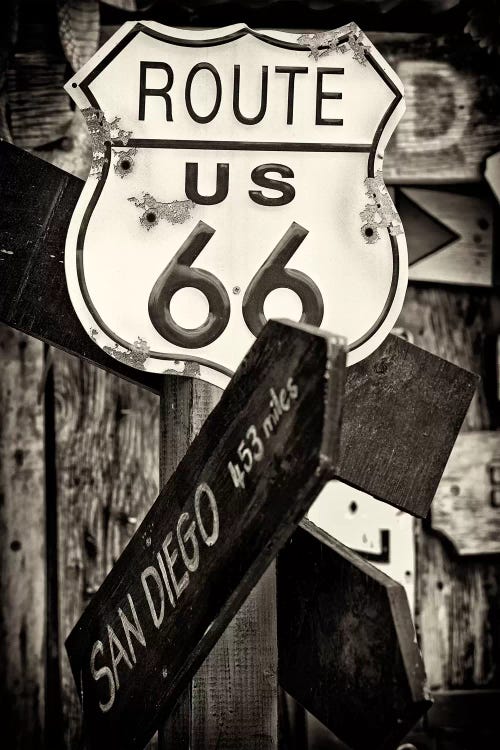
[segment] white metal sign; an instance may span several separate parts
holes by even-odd
[[[400,312],[407,281],[406,246],[402,226],[381,177],[384,148],[404,109],[402,84],[355,23],[330,32],[303,34],[251,30],[242,24],[214,30],[181,30],[150,22],[125,24],[67,84],[67,89],[86,117],[93,141],[93,165],[72,220],[66,244],[66,274],[72,302],[89,335],[111,355],[131,365],[155,372],[196,375],[223,387],[269,317],[287,317],[323,327],[348,337],[350,365],[371,353],[386,337]]]

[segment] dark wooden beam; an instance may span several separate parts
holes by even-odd
[[[381,750],[392,750],[431,705],[425,685],[425,673],[404,588],[357,555],[306,520],[283,549],[278,557],[278,614],[279,680],[282,687],[353,750],[366,750],[369,746]]]

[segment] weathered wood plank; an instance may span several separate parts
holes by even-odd
[[[87,730],[94,747],[139,747],[152,734],[161,715],[172,709],[186,683],[217,640],[335,468],[338,452],[346,349],[340,340],[310,327],[270,321],[259,337],[182,461],[66,642],[72,669],[81,694]],[[122,669],[120,682],[114,661],[114,678],[107,694],[95,673],[92,679],[91,654],[105,633],[119,632],[123,620],[118,607],[133,608],[143,633],[140,643],[144,649],[129,665],[134,678]],[[176,597],[165,602],[166,621],[149,599],[143,571],[149,576],[162,559],[159,552],[167,530],[175,528],[186,569],[190,566],[191,578],[178,569],[167,589],[165,600],[172,584]],[[199,545],[193,559],[181,545],[178,519],[195,512],[199,534],[212,554]],[[210,533],[201,519],[199,505],[202,494],[210,499]],[[251,446],[244,461],[235,453],[243,433]],[[230,469],[237,460],[243,461],[246,478],[242,483]],[[163,548],[170,571],[177,556]],[[277,389],[280,406],[276,406],[273,389]],[[158,572],[154,574],[158,586],[162,586]]]
[[[384,58],[395,68],[404,85],[407,111],[389,145],[384,162],[384,176],[387,183],[420,183],[480,181],[485,157],[497,149],[500,138],[500,85],[497,78],[488,71],[494,71],[487,54],[465,35],[391,34],[379,32],[368,35]]]
[[[459,434],[435,497],[430,515],[430,522],[433,530],[442,534],[449,540],[460,555],[500,554],[500,432],[479,431]]]
[[[45,718],[46,576],[44,472],[43,344],[0,325],[0,572],[1,588],[0,611],[0,638],[2,673],[0,696],[2,708],[2,733],[7,738],[15,738],[15,746],[21,750],[44,748]]]
[[[56,461],[56,497],[49,498],[49,502],[57,504],[59,535],[58,551],[59,565],[59,615],[61,642],[66,637],[137,527],[158,491],[158,397],[75,358],[56,351],[54,357]],[[62,648],[60,656],[65,747],[81,746],[81,709],[66,655]]]
[[[500,635],[497,625],[500,615],[500,604],[497,593],[500,586],[500,565],[495,557],[481,559],[458,557],[453,548],[425,526],[418,536],[417,557],[417,625],[431,690],[482,687],[497,688],[500,684]],[[491,349],[491,338],[487,332],[491,315],[490,297],[487,293],[420,287],[409,290],[400,323],[413,332],[416,343],[461,365],[482,373],[482,381],[466,417],[464,428],[468,430],[494,429],[497,425],[496,374],[494,353]]]
[[[58,38],[56,17],[49,14],[40,15],[41,22],[32,22],[27,11],[22,15],[15,52],[10,58],[7,76],[8,109],[12,135],[14,142],[23,147],[35,147],[54,142],[64,136],[73,116],[71,105],[63,87],[67,76],[67,64]]]
[[[186,692],[160,733],[164,748],[189,748],[204,750],[237,746],[242,749],[248,742],[253,749],[276,746],[277,740],[276,694],[277,690],[276,664],[277,660],[275,586],[274,564],[263,576],[199,669],[193,680],[192,689]],[[161,463],[161,486],[165,484],[222,394],[219,389],[197,380],[166,377],[160,404],[160,452],[163,456]],[[255,735],[255,726],[259,726],[259,735]]]
[[[417,347],[396,336],[389,336],[374,354],[348,370],[342,436],[341,460],[337,478],[399,508],[418,515],[425,516],[437,487],[450,452],[466,413],[477,384],[477,377],[439,358],[434,359]]]
[[[278,603],[279,677],[282,687],[327,726],[341,740],[354,750],[364,750],[369,746],[387,750],[394,748],[430,705],[426,689],[424,668],[416,643],[410,610],[403,587],[389,578],[306,519],[278,557]]]

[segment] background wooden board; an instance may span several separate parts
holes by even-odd
[[[384,174],[387,182],[396,183],[475,182],[481,179],[483,162],[488,155],[497,148],[500,137],[500,84],[495,79],[483,53],[473,41],[464,36],[376,32],[368,35],[380,52],[395,69],[404,84],[407,111],[388,149],[384,165]]]
[[[452,186],[445,188],[399,188],[395,190],[395,202],[404,224],[408,247],[410,280],[450,284],[461,284],[475,286],[492,286],[496,281],[496,263],[494,257],[494,203],[486,189],[479,185],[474,187]]]
[[[439,532],[451,543],[459,555],[488,555],[500,553],[500,434],[496,432],[479,431],[459,434],[434,500],[430,517],[430,522],[434,531]]]
[[[431,690],[494,688],[500,687],[500,632],[497,626],[500,615],[500,561],[497,556],[481,559],[459,557],[451,546],[424,524],[418,536],[417,557],[417,607],[416,622]],[[416,343],[456,363],[482,373],[482,380],[465,420],[464,430],[494,429],[498,427],[498,403],[496,393],[495,335],[489,332],[491,296],[484,292],[450,289],[432,289],[420,286],[409,290],[399,323],[412,332]]]
[[[158,491],[158,397],[117,377],[60,352],[54,352],[54,400],[55,488],[51,502],[57,504],[58,542],[59,625],[61,638],[60,661],[62,695],[63,741],[66,747],[77,747],[81,742],[81,707],[67,657],[61,644],[91,599],[148,510]]]
[[[278,558],[278,604],[279,676],[282,687],[334,732],[336,736],[354,750],[364,750],[368,746],[392,750],[429,706],[422,660],[415,642],[415,632],[404,588],[306,520],[293,536]]]
[[[6,737],[16,737],[16,746],[21,750],[43,748],[45,739],[45,703],[47,602],[45,556],[46,540],[44,434],[44,406],[43,402],[44,370],[43,344],[0,325],[0,573],[1,587],[0,610],[0,634],[2,674],[0,697],[4,715],[3,730]]]

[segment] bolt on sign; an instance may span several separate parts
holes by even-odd
[[[325,483],[335,474],[339,452],[341,415],[345,377],[346,341],[304,325],[272,321],[266,325],[178,467],[65,642],[81,701],[85,732],[91,748],[142,748],[174,705],[187,684],[280,549],[284,545]],[[237,469],[242,459],[245,473]]]
[[[86,117],[93,145],[92,167],[69,228],[66,249],[66,274],[72,302],[88,334],[112,357],[150,372],[195,375],[224,388],[240,360],[270,317],[286,317],[343,333],[349,344],[348,365],[372,353],[388,335],[400,311],[407,283],[406,242],[401,222],[381,178],[384,149],[404,110],[403,87],[398,78],[355,23],[316,35],[253,30],[241,24],[213,30],[180,30],[152,22],[126,23],[68,83],[66,88]]]

